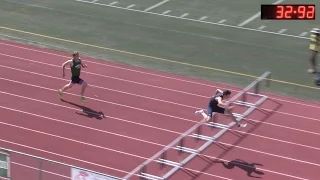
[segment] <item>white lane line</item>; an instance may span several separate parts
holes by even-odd
[[[288,30],[286,29],[282,29],[277,32],[281,34],[283,33]]]
[[[112,6],[118,3],[119,2],[115,1],[111,3],[108,5]],[[93,3],[95,3],[94,1]]]
[[[132,4],[128,6],[125,8],[129,9],[135,6],[135,4]]]
[[[23,166],[23,167],[39,171],[40,170],[42,171],[43,172],[57,176],[65,178],[69,180],[70,180],[70,177],[68,176],[64,176],[66,175],[59,174],[52,172],[41,169],[33,167],[23,164],[18,163],[13,161],[11,161],[11,163],[19,166]]]
[[[218,24],[221,24],[225,22],[227,20],[223,19],[219,21]]]
[[[240,27],[241,27],[249,23],[257,18],[261,15],[261,11],[257,13],[251,17],[247,19],[238,25]],[[273,3],[274,4],[278,4],[284,1],[285,0],[279,0]]]
[[[209,18],[206,16],[204,16],[198,19],[201,21],[204,21],[202,20]]]
[[[103,75],[89,72],[83,71],[86,73],[99,76],[106,78],[116,79],[117,80],[133,83],[146,86],[155,88],[162,89],[174,92],[186,94],[199,97],[208,98],[207,96],[204,96],[196,94],[186,92],[172,89],[162,87],[158,86],[151,85],[149,84],[141,83],[134,81],[127,80]],[[0,55],[13,58],[22,60],[27,61],[33,62],[35,63],[42,64],[55,67],[60,67],[60,66],[48,63],[41,62],[24,58],[8,55],[0,53]],[[276,112],[278,113],[288,115],[301,118],[317,121],[320,121],[320,120],[317,119],[304,116],[297,115],[289,113],[278,111]],[[270,111],[270,109],[268,109],[262,108],[265,110]],[[195,108],[193,107],[189,106],[192,108]],[[313,106],[310,106],[310,107],[314,107]],[[315,107],[317,107],[318,106],[314,106]]]
[[[116,92],[130,95],[153,100],[158,101],[169,103],[181,106],[196,109],[200,109],[200,107],[194,107],[181,104],[173,102],[163,100],[145,96],[139,95],[121,91],[116,90],[103,87],[95,86],[96,85],[91,85],[92,87],[99,88],[107,90]],[[0,65],[0,67],[2,67],[14,70],[28,73],[37,75],[51,78],[56,79],[67,81],[69,80],[67,80],[56,77],[51,76],[29,71],[17,69],[17,68],[8,67],[6,66]],[[299,129],[288,127],[270,123],[264,122],[262,123],[267,124],[272,126],[276,126],[282,128],[298,131],[315,135],[319,135],[320,137],[320,134],[318,133],[313,132]],[[316,121],[320,121],[320,120],[306,117],[299,116],[282,112],[277,112],[279,113],[291,116],[300,117],[298,118],[303,118]],[[258,123],[260,123],[260,121],[255,120],[251,119],[247,119]],[[4,80],[17,83],[16,82],[12,80],[2,79]],[[268,112],[268,108],[263,110],[267,110]],[[7,95],[11,95],[13,94],[9,94]],[[33,61],[36,62],[38,61]],[[6,92],[1,92],[4,93]],[[78,109],[73,109],[76,110]],[[34,100],[33,98],[32,100]],[[79,111],[81,111],[80,109]]]
[[[166,76],[158,74],[141,71],[127,68],[116,66],[105,63],[101,63],[93,61],[89,61],[86,63],[98,64],[96,65],[110,67],[119,69],[133,72],[142,74],[146,74],[149,75],[163,78],[168,79],[189,83],[212,88],[222,88],[212,85],[205,84],[193,81]],[[49,52],[45,51],[38,50],[21,46],[9,44],[1,42],[0,43],[0,44],[17,48],[24,49],[30,51],[37,52],[49,55],[57,56],[58,57],[68,58],[70,57],[66,56]],[[317,106],[303,103],[292,101],[282,99],[278,98],[271,98],[275,100],[276,100],[304,106],[315,108],[320,108],[320,106]],[[230,89],[233,91],[239,92],[239,90]],[[15,58],[19,59],[20,57],[11,56],[14,58]],[[29,61],[31,60],[23,59],[21,60],[25,60]],[[9,55],[3,54],[4,56],[8,56]],[[200,97],[203,97],[201,96],[197,95]],[[34,61],[37,62],[39,61]]]
[[[261,26],[257,29],[261,30],[265,28],[267,26]]]
[[[172,11],[170,10],[168,10],[162,13],[164,15]]]
[[[74,110],[78,111],[82,111],[83,110],[79,109],[62,105],[49,102],[20,95],[10,93],[6,92],[0,91],[1,94],[5,94],[6,95],[15,97],[28,100],[42,103],[47,104],[58,107]],[[294,145],[312,149],[319,150],[320,152],[320,148],[310,146],[302,144],[292,142],[274,138],[269,137],[251,133],[244,132],[236,130],[229,129],[229,131],[235,131],[242,134],[246,134],[262,138],[271,140]],[[116,120],[125,122],[139,126],[150,128],[169,133],[177,134],[181,134],[182,132],[173,131],[166,129],[160,128],[153,126],[140,123],[123,119],[105,115],[106,118],[108,118]],[[50,120],[63,123],[88,129],[99,132],[118,136],[128,138],[133,140],[137,140],[135,138],[107,131],[89,127],[78,124],[72,123],[70,122],[53,119],[48,119]],[[258,123],[265,123],[257,120],[247,119]],[[306,132],[307,133],[318,135],[320,136],[320,133]],[[155,143],[150,142],[151,144],[156,145],[162,146],[161,144]],[[304,130],[294,129],[294,131],[302,131]],[[56,78],[59,79],[61,78]],[[148,142],[150,141],[145,141]]]
[[[299,36],[303,37],[307,35],[309,33],[307,32],[302,32]]]
[[[149,97],[141,95],[131,93],[118,90],[116,90],[104,87],[98,86],[91,84],[90,83],[91,87],[93,87],[109,91],[117,92],[118,93],[125,94],[138,97],[152,100],[166,103],[171,104],[178,105],[176,106],[181,106],[185,107],[190,108],[193,110],[196,110],[201,108],[199,107],[190,106],[183,104],[181,104],[173,102],[160,99]],[[9,69],[17,71],[22,71],[20,72],[28,73],[49,78],[61,80],[68,82],[69,80],[64,79],[47,75],[30,71],[28,71],[11,67],[0,65],[0,67]],[[196,122],[195,120],[194,122]]]
[[[163,1],[156,4],[144,10],[143,12],[146,12],[151,10],[164,4],[165,3],[169,2],[171,0],[163,0]]]
[[[188,121],[193,123],[196,121],[194,120],[188,119],[177,116],[167,114],[158,112],[151,110],[141,109],[143,108],[138,108],[134,106],[126,105],[118,103],[117,103],[110,101],[99,99],[91,97],[87,97],[87,99],[88,99],[96,101],[103,103],[110,104],[118,106],[123,107],[130,109],[133,109],[139,111],[146,112],[152,114],[156,114],[162,116],[164,116],[170,118],[179,120]],[[17,81],[13,80],[5,79],[7,78],[2,78],[0,77],[1,80],[4,80],[13,82],[26,85],[32,87],[34,87],[47,90],[56,92],[56,90],[45,87],[40,86],[27,83]],[[80,95],[68,92],[66,92],[64,93],[66,94],[78,97]]]
[[[186,18],[181,18],[176,16],[170,15],[165,15],[160,13],[146,12],[140,10],[132,9],[127,9],[122,7],[112,6],[106,4],[98,3],[93,3],[89,1],[83,0],[76,0],[74,1],[85,3],[92,4],[109,7],[125,10],[128,10],[136,12],[144,13],[161,16],[178,19],[180,19],[197,22],[214,25],[222,26],[230,28],[246,30],[251,31],[263,33],[267,34],[278,35],[283,36],[296,38],[303,39],[308,39],[310,38],[295,36],[297,35],[284,34],[280,34],[276,32],[267,31],[255,29],[243,27],[233,25],[221,24],[212,22],[202,21],[194,19]],[[32,6],[31,4],[30,6]]]
[[[180,18],[183,18],[189,15],[189,13],[185,13],[181,15]]]
[[[146,159],[146,158],[141,156],[114,149],[108,148],[101,146],[88,143],[82,141],[76,140],[62,136],[56,135],[27,128],[16,125],[13,125],[8,123],[0,122],[2,124],[29,131],[54,137],[81,144],[107,150],[107,151],[111,151],[116,153],[123,154],[137,158]],[[243,149],[254,152],[276,157],[288,160],[295,161],[311,165],[319,166],[319,164],[314,163],[297,159],[287,157],[256,150],[254,149],[247,148],[226,143],[218,142],[222,144],[232,147]],[[35,114],[24,111],[19,110],[1,106],[0,107],[1,108],[17,112],[24,114],[33,115],[39,117],[41,117],[53,119],[53,118],[48,117]],[[259,168],[260,170],[272,172],[277,174],[281,174],[285,176],[294,177],[298,179],[304,179],[298,177],[285,174]],[[217,158],[202,153],[200,154],[210,158]],[[13,142],[5,140],[0,139],[0,141],[5,141],[11,143]],[[220,159],[219,157],[219,160],[226,161],[228,161],[224,159]],[[140,141],[145,141],[141,139],[140,139]],[[160,145],[164,147],[166,146],[164,145]],[[190,169],[194,172],[195,170]]]
[[[92,3],[95,3],[100,0],[93,0]]]

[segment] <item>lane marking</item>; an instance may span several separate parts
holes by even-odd
[[[21,164],[17,162],[11,161],[11,163],[19,166],[23,166],[23,167],[39,171],[40,170],[43,172],[57,176],[65,178],[69,180],[70,180],[70,177],[65,175],[59,174],[49,171],[48,171],[41,169],[33,167],[27,165]],[[65,166],[63,167],[70,168],[66,166]]]
[[[202,21],[208,18],[207,16],[204,16],[198,19],[201,21]]]
[[[265,28],[267,26],[261,26],[257,29],[261,30]]]
[[[43,152],[47,154],[51,154],[53,155],[62,157],[66,159],[70,159],[76,161],[78,161],[84,163],[89,164],[100,167],[116,171],[128,174],[129,172],[122,170],[109,167],[104,165],[98,164],[88,161],[80,159],[79,159],[72,157],[60,154],[45,150],[33,147],[27,145],[21,144],[14,142],[2,139],[0,139],[0,141],[10,144],[11,144],[22,147],[30,149],[37,151]],[[216,175],[203,172],[198,171],[191,169],[187,169],[196,173],[199,173],[207,175],[212,177],[216,177],[222,179],[229,180],[233,180],[231,179],[230,179]],[[142,157],[142,159],[146,160],[149,158]],[[224,161],[227,162],[229,161]],[[122,152],[121,150],[120,152]],[[124,151],[123,153],[125,153]],[[101,174],[103,174],[102,172]]]
[[[93,0],[92,3],[95,3],[99,1],[100,0]]]
[[[299,129],[288,127],[287,127],[280,125],[264,122],[261,123],[263,123],[274,126],[285,128],[292,130],[303,132],[304,132],[316,135],[320,135],[319,133],[315,133],[310,131],[307,131]],[[300,118],[304,118],[316,121],[320,121],[320,120],[316,119],[314,119],[302,116],[303,117],[301,117],[297,115],[289,114],[281,112],[278,112],[286,115],[295,116]],[[136,96],[143,97],[141,98],[154,99],[145,96],[135,95],[137,94],[132,94],[120,91],[116,91],[118,92],[126,94],[128,94]],[[54,77],[46,75],[44,75],[42,76],[49,77],[55,79],[62,79],[60,78]],[[260,123],[262,122],[260,121],[255,120],[247,118],[245,119],[253,121]],[[5,80],[17,83],[15,81],[6,79],[4,77],[4,81]],[[29,73],[31,73],[32,72],[22,70],[21,71]],[[36,74],[41,76],[41,74],[37,73],[33,73],[31,74]],[[10,69],[17,70],[16,68],[8,68]],[[4,66],[0,65],[2,67],[7,67],[5,66]],[[200,109],[198,106],[196,109]],[[41,103],[46,103],[45,101]],[[184,105],[180,104],[182,105],[180,106],[186,106]],[[93,84],[92,87],[95,87]],[[13,94],[9,94],[7,95],[11,95]],[[269,109],[265,109],[263,110],[267,110]],[[104,89],[103,87],[100,88],[102,88]],[[110,90],[113,91],[115,90]],[[1,92],[4,93],[6,92]],[[19,97],[22,98],[24,97]],[[33,100],[35,99],[30,99]],[[55,104],[50,104],[53,105]],[[77,110],[79,109],[74,109]],[[196,122],[198,121],[193,121]],[[62,80],[64,80],[63,78]],[[65,81],[67,81],[66,79]],[[81,111],[80,109],[79,111]]]
[[[122,91],[108,88],[95,85],[91,84],[89,85],[92,87],[94,87],[100,89],[111,91],[123,94],[125,94],[138,97],[152,100],[162,102],[179,106],[188,107],[186,108],[191,108],[192,110],[196,110],[200,108],[201,107],[196,107],[187,105],[174,102],[170,101],[168,101],[156,98],[145,96],[132,93]],[[60,78],[51,76],[43,74],[30,71],[20,69],[6,66],[2,65],[0,65],[0,67],[6,68],[9,69],[23,72],[32,74],[49,78],[53,79],[57,79],[63,81],[68,82],[70,81],[62,78]],[[198,121],[193,121],[196,122]]]
[[[168,11],[164,11],[162,14],[164,15],[172,11],[170,10],[166,10]]]
[[[283,33],[288,30],[286,29],[282,29],[277,32],[281,34]]]
[[[147,86],[151,87],[156,88],[162,89],[175,92],[186,94],[194,96],[198,96],[204,98],[209,98],[209,96],[205,96],[186,92],[162,87],[158,86],[154,86],[149,84],[140,83],[135,81],[131,81],[123,79],[113,77],[109,76],[106,76],[99,74],[92,73],[84,71],[84,73],[86,73],[104,77],[118,80]],[[60,68],[60,66],[52,64],[46,63],[41,62],[28,59],[14,56],[4,54],[0,53],[0,55],[22,60],[27,61],[33,62],[35,63],[42,64],[54,67]],[[154,98],[151,98],[144,96],[134,94],[115,90],[102,87],[96,86],[97,88],[106,89],[111,91],[115,91],[121,93],[137,96],[145,98],[149,98],[149,99],[163,101],[158,99]],[[319,121],[319,120],[313,118],[302,116],[297,115],[289,113],[278,111],[276,112],[278,113],[293,116],[297,117],[302,118]],[[15,68],[0,65],[2,67],[11,69],[25,72],[35,74],[42,76],[46,76],[48,75],[43,75],[39,73],[36,73],[28,71],[22,70]],[[171,103],[176,105],[180,105],[179,104],[174,102],[166,101],[162,100],[164,101],[163,102]],[[185,105],[186,107],[195,108],[199,109],[199,107],[187,106]],[[270,111],[270,109],[261,108],[264,110]],[[53,77],[49,76],[51,78],[55,78]],[[93,87],[95,86],[93,85],[92,85]]]
[[[212,88],[222,88],[217,86],[205,84],[193,81],[167,76],[141,71],[127,68],[111,65],[110,65],[106,63],[101,63],[92,61],[88,61],[88,63],[96,64],[104,66],[109,67],[130,71],[137,73],[150,75],[163,78],[179,81],[204,86]],[[18,48],[36,52],[40,52],[40,53],[52,55],[60,57],[68,58],[70,57],[58,54],[48,52],[24,47],[0,42],[0,44],[4,45]],[[314,108],[320,108],[320,106],[316,106],[299,102],[286,100],[272,97],[272,99],[276,100],[304,106],[306,106]],[[239,90],[230,89],[233,91],[239,92]],[[18,58],[19,60],[19,57],[12,57],[14,58]]]
[[[261,13],[261,11],[257,13],[244,21],[241,23],[237,25],[240,27],[241,27],[251,22],[257,18],[260,17]],[[278,4],[283,2],[285,0],[279,0],[273,3],[271,4]]]
[[[163,113],[161,113],[153,111],[140,108],[137,108],[133,106],[130,106],[113,102],[104,100],[98,99],[91,97],[87,97],[87,99],[89,99],[100,102],[114,105],[124,107],[131,109],[133,109],[139,111],[147,112],[153,114],[155,114],[167,117],[174,119],[180,120],[187,121],[194,123],[194,120],[183,118],[167,114]],[[0,76],[0,79],[9,81],[13,82],[30,86],[42,89],[46,89],[47,90],[56,92],[57,90],[52,89],[45,87],[40,86],[27,83],[25,83],[13,80],[9,80],[5,78],[1,78]],[[79,96],[80,95],[67,92],[64,92],[64,94],[66,94],[74,96],[79,97]]]
[[[54,106],[73,110],[78,111],[84,111],[81,109],[79,109],[71,107],[53,103],[50,102],[32,98],[20,95],[10,93],[2,91],[0,91],[1,94],[4,94],[9,96],[13,96],[19,98],[37,102],[47,104]],[[271,140],[289,144],[308,148],[318,150],[320,150],[320,148],[315,147],[297,143],[269,137],[251,133],[244,132],[236,130],[229,129],[229,131],[232,131],[244,134],[252,135],[257,137]],[[105,115],[105,117],[119,121],[121,121],[139,126],[143,126],[144,127],[166,132],[179,135],[180,134],[184,132],[179,132],[161,128],[145,124],[127,120],[110,116]],[[54,119],[49,119],[49,120],[63,123],[88,129],[99,132],[109,134],[126,138],[134,140],[136,140],[136,138],[130,137],[123,135],[107,131],[89,127],[87,126],[82,126],[82,125],[60,120]],[[320,133],[318,133],[287,127],[273,124],[256,120],[245,118],[248,120],[253,121],[257,123],[262,123],[267,124],[273,126],[285,128],[295,131],[298,131],[320,136]],[[159,145],[158,143],[154,143],[150,143],[154,145]]]
[[[112,6],[118,3],[119,2],[115,1],[111,3],[110,2],[109,6]],[[97,3],[95,2],[91,2],[95,4]]]
[[[223,19],[219,21],[218,24],[221,24],[225,22],[227,20]]]
[[[297,159],[284,156],[274,154],[261,151],[253,149],[247,148],[242,147],[227,143],[219,142],[217,142],[227,146],[233,147],[237,147],[241,149],[247,150],[253,152],[259,153],[271,156],[283,159],[294,161],[302,163],[320,167],[320,164],[315,163],[307,161]]]
[[[185,13],[181,15],[180,18],[183,18],[189,15],[189,13]]]
[[[101,148],[105,149],[109,151],[113,151],[120,154],[124,154],[128,156],[132,156],[138,158],[143,158],[147,159],[147,158],[129,153],[122,151],[115,150],[113,149],[95,145],[83,142],[60,136],[47,133],[22,127],[21,126],[13,125],[6,123],[0,122],[2,124],[4,124],[18,128],[20,127],[21,129],[30,130],[39,133],[54,137],[63,139],[68,140],[86,145],[95,147],[97,148]],[[290,160],[300,162],[309,164],[313,165],[317,165],[317,164],[305,161],[295,159],[273,154],[255,150],[238,146],[231,145],[226,143],[219,142],[219,143],[247,150],[252,151],[258,153],[266,154],[272,156],[274,156],[286,159],[286,160]],[[294,177],[298,179],[304,179],[298,177],[285,174],[276,172],[274,171],[266,170],[261,168],[257,168],[257,169],[283,175],[285,176]],[[13,111],[17,111],[21,113],[32,114],[34,113],[31,113],[27,112],[9,108],[0,106],[0,108],[1,108]],[[216,157],[211,156],[203,154],[201,155],[203,155],[210,158],[215,158],[216,160]],[[222,159],[218,159],[227,162],[228,162],[228,160]],[[34,114],[34,115],[38,116],[42,116],[40,115]],[[189,169],[191,170],[196,172],[195,170]],[[215,176],[216,175],[210,174],[211,175]]]
[[[302,32],[299,36],[303,37],[307,35],[309,33],[307,32]]]
[[[94,163],[89,161],[84,160],[75,158],[68,156],[52,152],[37,148],[32,147],[27,145],[21,144],[6,140],[2,139],[0,139],[0,141],[10,144],[11,144],[22,147],[30,149],[37,151],[44,152],[44,153],[53,155],[65,158],[65,159],[69,159],[80,162],[93,165],[95,166],[104,168],[120,172],[125,173],[129,173],[129,172],[114,168],[99,164]]]
[[[135,4],[132,4],[128,6],[125,8],[129,9],[135,6]]]
[[[164,0],[160,2],[144,10],[143,12],[147,12],[151,10],[164,4],[170,1],[171,0]]]
[[[61,139],[72,142],[89,146],[96,148],[105,150],[125,155],[130,156],[137,158],[144,158],[144,157],[137,155],[133,155],[135,154],[128,153],[118,150],[101,146],[100,145],[96,145],[79,140],[74,140],[76,139],[69,138],[62,136],[49,133],[24,127],[3,122],[0,122],[0,124],[4,125],[9,126],[27,131],[31,131],[31,132],[49,136],[56,138]],[[27,114],[39,117],[46,119],[51,119],[56,120],[62,122],[62,120],[60,120],[53,118],[48,117],[36,114],[25,112],[25,114]],[[143,142],[148,144],[152,144],[152,142],[151,142],[136,138],[130,138],[138,141]],[[126,136],[126,137],[123,135],[117,134],[119,135],[114,135],[123,138],[130,137]],[[161,147],[166,145],[158,144],[156,145]],[[3,108],[1,105],[0,108]],[[154,142],[153,145],[155,144]],[[8,109],[10,109],[9,107]],[[125,137],[122,137],[123,136]]]

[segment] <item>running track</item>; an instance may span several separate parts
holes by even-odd
[[[0,111],[1,115],[0,126],[0,146],[27,153],[117,176],[122,177],[146,160],[200,120],[201,118],[194,115],[194,111],[206,106],[208,99],[217,88],[226,88],[227,86],[123,65],[82,57],[88,63],[88,68],[83,70],[82,76],[89,84],[87,91],[88,102],[83,105],[78,98],[79,87],[74,88],[64,95],[65,102],[61,102],[57,95],[57,89],[69,81],[61,77],[61,63],[70,58],[68,54],[0,40]],[[191,161],[185,168],[197,175],[199,180],[219,179],[232,180],[239,179],[244,180],[253,178],[248,176],[247,172],[254,171],[250,164],[255,163],[256,170],[260,174],[251,174],[268,180],[317,179],[316,175],[320,170],[320,144],[318,140],[320,135],[320,104],[282,97],[270,94],[271,99],[262,104],[261,109],[272,112],[268,116],[260,111],[256,111],[248,117],[249,128],[231,130],[220,139],[220,146],[214,144],[203,152],[204,158],[197,158]],[[25,177],[29,179],[37,179],[39,175],[35,169],[39,166],[36,161],[15,154],[12,158],[12,179],[19,179]],[[43,168],[48,171],[43,173],[43,179],[65,180],[70,177],[70,169],[52,164],[46,163]],[[82,111],[87,109],[103,113],[107,117],[103,118],[87,115]],[[175,174],[171,179],[193,179],[182,171]],[[225,164],[230,161],[238,161],[240,159],[243,165],[231,168]],[[161,172],[157,171],[157,164],[151,164],[149,170],[156,174]],[[175,151],[170,151],[171,160],[179,159]],[[187,140],[188,145],[195,145],[195,141],[191,139]],[[219,118],[220,123],[230,123],[224,119]],[[234,92],[238,92],[238,88],[229,86]],[[281,107],[275,111],[276,103],[280,103]],[[207,133],[212,130],[206,128]]]

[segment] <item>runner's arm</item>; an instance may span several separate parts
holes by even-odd
[[[82,67],[86,67],[88,66],[84,63],[83,62],[81,59],[81,65]]]
[[[223,91],[219,89],[216,90],[216,95],[219,93],[223,93]]]
[[[63,76],[65,75],[65,68],[67,65],[71,65],[71,62],[73,61],[69,60],[67,61],[62,64]]]
[[[226,106],[226,103],[223,102],[221,97],[219,97],[216,99],[218,102],[218,106],[224,108],[226,108],[227,104]]]

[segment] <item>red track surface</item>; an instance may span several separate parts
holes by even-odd
[[[88,103],[82,104],[78,98],[79,87],[70,90],[64,97],[67,102],[61,102],[57,95],[57,90],[69,81],[61,77],[61,64],[69,58],[68,54],[28,46],[5,41],[0,41],[0,47],[0,112],[2,116],[0,123],[0,146],[27,153],[117,176],[122,177],[191,127],[202,118],[194,116],[194,111],[200,108],[205,108],[208,100],[217,87],[226,88],[227,86],[136,68],[82,57],[88,63],[88,68],[83,70],[82,78],[90,84],[87,90]],[[249,116],[249,127],[244,129],[234,129],[223,136],[220,140],[220,146],[213,144],[202,153],[208,159],[198,157],[191,161],[185,168],[198,175],[198,180],[225,179],[252,179],[247,174],[254,169],[241,166],[232,168],[222,164],[239,159],[248,164],[257,163],[256,170],[264,174],[251,174],[269,180],[318,179],[316,175],[320,169],[319,143],[320,104],[271,95],[270,99],[262,105],[262,109],[272,111],[280,103],[281,107],[268,116],[260,111],[256,111]],[[12,179],[35,179],[39,178],[39,172],[34,169],[40,167],[37,160],[19,155],[13,154],[12,158]],[[65,179],[70,177],[70,169],[65,167],[49,163],[44,163],[43,168],[48,171],[42,174],[43,179]],[[103,112],[106,117],[102,119],[92,116],[88,117],[81,110],[87,108],[99,112]],[[181,170],[170,179],[193,179]],[[158,175],[157,167],[154,163],[149,166],[148,171]],[[178,159],[178,155],[172,150],[169,155],[172,160]],[[187,142],[189,146],[195,146],[195,141],[190,138]],[[227,124],[228,120],[219,117],[218,121]],[[219,162],[213,163],[207,160],[219,158]],[[207,128],[204,133],[217,131]],[[228,86],[235,92],[240,89]]]

